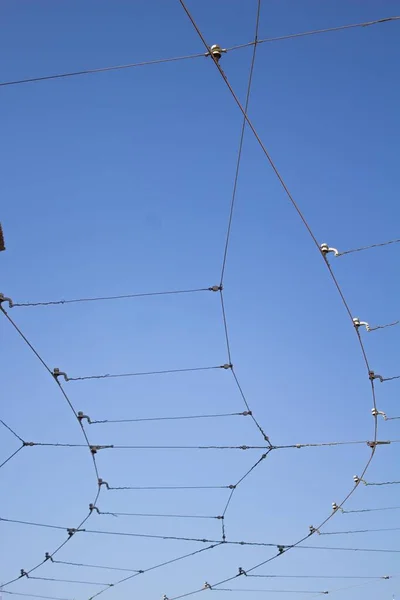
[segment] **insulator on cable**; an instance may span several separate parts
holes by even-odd
[[[230,362],[229,364],[227,363],[223,365],[222,364],[220,368],[226,369],[226,370],[234,368],[233,367],[233,366]]]
[[[279,554],[283,554],[285,551],[285,547],[281,545],[278,545],[277,547]]]
[[[340,255],[339,254],[338,250],[329,246],[328,244],[324,243],[323,242],[320,246],[320,250],[325,257],[328,253],[332,253],[336,256]]]
[[[85,414],[81,411],[78,411],[77,416],[78,419],[81,423],[83,419],[85,419],[87,420],[89,424],[91,424],[91,420],[89,416]]]
[[[1,306],[2,302],[8,302],[9,306],[9,308],[12,308],[13,306],[13,302],[11,298],[5,296],[4,294],[0,293],[0,304]]]
[[[354,325],[357,329],[361,326],[365,326],[366,330],[369,331],[370,331],[370,327],[368,323],[360,320],[358,317],[354,317],[352,320]]]
[[[369,371],[369,379],[372,381],[379,378],[380,382],[383,382],[383,377],[381,375],[377,374],[373,371]]]
[[[387,417],[386,413],[375,408],[373,408],[372,407],[371,412],[374,417],[381,416],[382,416],[386,421]]]
[[[227,50],[222,48],[217,44],[215,44],[210,47],[210,51],[206,53],[206,57],[212,55],[217,63],[218,63],[221,58],[222,54],[227,52]]]
[[[205,588],[203,589],[210,589],[210,590],[212,589],[211,585],[207,582],[205,582],[203,587]]]
[[[208,288],[209,292],[210,291],[216,292],[221,291],[223,290],[223,286],[221,285],[217,286],[219,285],[215,285],[213,286]]]
[[[66,373],[59,370],[61,369],[57,368],[54,368],[52,374],[55,379],[58,380],[58,377],[62,377],[66,380],[64,381],[68,381],[68,377]]]

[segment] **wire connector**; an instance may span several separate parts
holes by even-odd
[[[367,441],[367,445],[371,448],[375,448],[379,445],[390,445],[391,443],[391,441],[387,440],[388,441],[383,440],[381,441],[375,440],[377,441]]]
[[[278,545],[277,547],[279,554],[280,555],[284,553],[285,551],[285,546],[281,545]]]
[[[377,374],[373,371],[369,371],[369,379],[372,381],[376,379],[379,379],[381,383],[382,382],[384,381],[383,377],[381,375]]]
[[[107,482],[104,480],[100,478],[98,480],[98,485],[100,489],[103,485],[107,488],[105,489],[109,490],[110,488],[108,482]]]
[[[310,525],[309,528],[309,535],[314,535],[312,534],[318,533],[320,536],[320,532],[319,529],[316,528],[312,525]]]
[[[336,502],[332,502],[332,508],[333,512],[335,512],[339,511],[343,513],[344,512],[342,508],[340,507],[342,506],[337,505],[337,503]]]
[[[29,578],[29,574],[23,569],[21,569],[20,572],[20,578],[25,577]]]
[[[353,478],[355,485],[358,485],[360,483],[364,483],[364,485],[368,485],[367,484],[365,480],[361,478],[356,475],[354,475]]]
[[[208,589],[212,590],[212,586],[206,581],[204,584],[203,589]]]
[[[367,331],[370,331],[370,327],[368,323],[360,320],[358,317],[354,317],[352,320],[355,327],[357,329],[361,326],[365,326],[365,327]]]
[[[220,366],[221,369],[225,369],[226,370],[231,369],[233,368],[233,364],[229,363],[227,363],[225,364]]]
[[[330,247],[329,246],[327,243],[322,243],[320,246],[320,250],[324,256],[325,258],[328,253],[332,253],[336,256],[340,255],[339,254],[338,250],[336,248]]]
[[[81,420],[86,419],[89,424],[93,423],[92,422],[89,416],[85,414],[81,411],[78,411],[77,416],[78,419],[81,424],[82,422],[83,421]]]
[[[222,48],[222,47],[217,44],[213,44],[210,48],[209,53],[208,51],[205,55],[206,57],[212,55],[215,61],[218,63],[221,58],[222,54],[227,52],[227,50]]]
[[[0,307],[3,302],[8,302],[9,306],[9,308],[12,308],[14,305],[12,299],[8,297],[4,296],[4,294],[0,293]]]
[[[50,560],[51,562],[55,562],[54,561],[51,554],[48,552],[46,552],[45,555],[45,561]]]
[[[61,372],[59,368],[54,368],[52,374],[54,378],[58,381],[58,377],[63,377],[65,381],[69,381],[69,379],[66,373],[62,371]]]
[[[95,455],[99,450],[106,449],[110,449],[114,447],[113,445],[90,445],[89,448],[92,455]]]
[[[383,420],[387,420],[387,416],[385,412],[381,411],[380,411],[375,407],[371,409],[371,412],[374,418],[380,416],[381,416],[385,419]]]
[[[95,511],[99,514],[101,514],[99,509],[92,503],[89,504],[89,510],[91,514],[94,510]]]
[[[215,285],[211,287],[208,288],[208,291],[216,292],[221,291],[223,290],[223,286],[222,284],[220,285]]]
[[[239,567],[238,570],[238,575],[240,576],[242,575],[247,576],[247,572],[241,567]]]

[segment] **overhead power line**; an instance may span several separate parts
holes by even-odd
[[[361,252],[367,250],[399,243],[400,243],[400,239],[395,239],[386,242],[374,244],[344,251],[337,254],[338,257],[354,253]],[[400,17],[396,17],[396,19],[399,19]]]
[[[207,54],[201,53],[181,56],[157,59],[98,68],[74,71],[36,77],[0,82],[0,87],[6,87],[29,83],[69,78],[79,76],[114,71],[130,69],[138,67],[154,65],[165,63],[177,62],[204,57]],[[303,32],[275,37],[266,38],[258,41],[259,44],[276,42],[281,41],[315,35],[357,28],[361,28],[398,20],[400,16],[393,16],[371,21],[365,22]],[[227,48],[226,51],[237,50],[251,46],[255,43],[253,41]]]

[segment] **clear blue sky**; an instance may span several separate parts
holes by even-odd
[[[210,60],[200,59],[1,89],[1,216],[8,250],[1,254],[1,291],[16,303],[207,287],[218,283],[242,117]],[[355,334],[320,256],[252,136],[246,133],[225,283],[225,296],[235,368],[254,413],[275,445],[330,441],[367,440],[373,437],[372,401],[367,376]],[[399,237],[398,182],[400,86],[398,82],[399,22],[260,45],[257,55],[250,115],[318,239],[342,250]],[[205,293],[10,310],[10,314],[47,362],[73,376],[220,365],[227,361],[218,294]],[[204,52],[178,1],[5,1],[1,9],[1,81]],[[341,502],[369,458],[367,445],[273,451],[236,492],[226,516],[227,539],[292,544],[329,515],[332,501]],[[64,385],[75,407],[97,420],[239,412],[245,409],[229,371],[218,371],[68,383]],[[26,447],[1,470],[0,517],[76,527],[96,494],[95,474],[87,448]],[[26,441],[83,443],[79,426],[52,379],[3,317],[1,321],[2,418]],[[100,476],[114,486],[191,485],[228,485],[236,482],[261,455],[262,450],[114,450],[101,450],[97,456]],[[104,599],[173,597],[233,575],[276,554],[273,548],[224,546],[146,574],[105,593]],[[263,441],[249,417],[232,417],[224,419],[86,426],[91,443],[131,445],[263,445]],[[399,319],[398,245],[330,260],[354,315],[377,325]],[[260,38],[377,19],[399,13],[399,1],[263,0]],[[144,569],[203,547],[202,543],[82,534],[78,534],[54,557],[61,561]],[[258,574],[382,576],[399,572],[397,554],[295,549],[259,570]],[[228,490],[103,492],[97,504],[103,512],[221,514]],[[209,42],[229,46],[252,40],[256,0],[189,1],[188,5]],[[0,523],[0,583],[34,566],[66,538],[63,531]],[[216,520],[92,516],[85,526],[91,529],[172,536],[220,539],[220,523]],[[363,334],[373,370],[385,376],[400,374],[398,355],[400,327]],[[100,586],[22,579],[5,591],[87,600]],[[400,550],[396,531],[310,538],[309,545]],[[352,584],[352,580],[239,579],[227,587],[284,590],[331,590]],[[400,511],[334,516],[324,531],[398,527]],[[124,573],[47,563],[32,576],[113,583]],[[400,506],[399,487],[359,487],[347,505],[348,509]],[[366,478],[371,482],[399,480],[399,446],[379,447]],[[225,55],[220,63],[240,98],[244,99],[251,47]],[[400,592],[400,579],[336,593],[343,600],[389,599]],[[400,415],[397,381],[377,385],[377,406],[390,416]],[[19,442],[3,428],[0,434],[0,460],[16,450]],[[379,422],[379,439],[400,439],[399,421]],[[232,595],[239,600],[253,596],[243,591]],[[289,600],[294,594],[279,593],[281,600]]]

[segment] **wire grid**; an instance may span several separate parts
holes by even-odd
[[[220,280],[219,284],[195,289],[54,301],[26,303],[15,303],[10,298],[2,297],[2,304],[8,302],[9,308],[107,300],[127,299],[136,296],[180,294],[204,292],[215,292],[219,298],[228,359],[219,365],[186,367],[157,371],[87,375],[71,377],[67,373],[50,367],[5,308],[1,306],[3,314],[17,333],[35,355],[56,385],[79,425],[83,438],[83,444],[34,441],[26,441],[5,421],[0,422],[21,445],[2,462],[1,468],[11,462],[19,453],[35,446],[85,448],[89,451],[93,465],[94,489],[92,502],[75,528],[1,517],[1,521],[34,527],[42,527],[65,530],[65,538],[52,552],[46,552],[39,562],[28,570],[22,569],[17,576],[3,583],[3,594],[25,595],[8,590],[8,586],[23,579],[97,586],[102,588],[89,597],[95,597],[118,585],[147,572],[219,547],[232,545],[269,547],[277,550],[271,557],[249,568],[235,570],[231,576],[219,582],[206,583],[199,588],[177,596],[164,596],[172,600],[192,595],[208,589],[224,592],[271,592],[326,594],[327,591],[249,589],[245,588],[226,587],[227,583],[235,580],[239,577],[256,577],[254,571],[293,549],[339,550],[353,552],[399,552],[395,549],[325,547],[303,544],[310,536],[354,534],[381,529],[334,531],[322,531],[323,527],[335,514],[380,510],[393,510],[397,507],[362,509],[358,511],[347,510],[343,507],[359,485],[393,485],[399,481],[377,482],[367,482],[364,477],[378,446],[399,442],[395,439],[384,440],[378,439],[378,423],[381,414],[376,405],[375,390],[376,377],[383,381],[398,378],[373,376],[359,329],[352,322],[364,360],[371,389],[373,407],[374,431],[370,440],[351,440],[347,442],[297,443],[285,445],[275,445],[270,439],[270,432],[266,433],[265,425],[259,422],[238,378],[231,352],[228,322],[224,302],[224,274],[228,253],[245,129],[249,127],[263,150],[293,205],[311,236],[326,265],[343,303],[352,321],[353,317],[344,294],[336,278],[327,256],[321,249],[318,241],[287,188],[248,116],[252,78],[258,43],[274,40],[258,40],[258,27],[261,2],[257,5],[256,31],[254,41],[239,47],[253,46],[253,52],[245,104],[242,106],[216,58],[202,36],[195,20],[184,3],[180,3],[202,39],[210,61],[214,63],[231,92],[243,116],[236,169]],[[154,420],[145,418],[112,420],[108,419],[96,420],[75,409],[67,385],[69,381],[118,377],[166,375],[170,373],[223,369],[230,372],[244,404],[243,412],[212,414],[165,415],[155,418],[159,420],[176,420],[246,417],[251,419],[262,441],[262,445],[218,446],[148,446],[147,449],[166,449],[253,450],[261,451],[261,456],[233,483],[223,486],[215,486],[228,491],[227,501],[221,514],[211,515],[196,515],[140,513],[109,513],[101,510],[99,500],[104,491],[138,489],[133,486],[114,486],[101,478],[96,457],[100,452],[112,449],[146,450],[143,446],[90,443],[86,425]],[[343,444],[366,444],[370,450],[370,456],[359,477],[355,477],[353,486],[341,502],[333,505],[333,509],[319,525],[311,528],[300,540],[287,544],[229,539],[226,534],[225,519],[236,490],[268,456],[278,450],[342,445]],[[201,542],[205,547],[144,569],[134,570],[126,568],[59,560],[60,552],[76,535],[91,534],[120,535]],[[108,514],[112,516],[128,516],[201,519],[215,519],[221,522],[221,535],[215,539],[157,535],[123,532],[93,530],[87,527],[87,521],[95,514]],[[85,569],[96,568],[105,571],[124,571],[130,574],[109,583],[102,581],[60,579],[40,576],[40,567],[51,563],[77,566]],[[399,242],[393,241],[338,253],[341,255]],[[351,27],[368,25],[387,21],[383,19],[372,23],[365,23]],[[375,578],[380,581],[390,577],[383,575]],[[200,54],[171,60],[204,56]],[[47,597],[32,594],[31,597]],[[325,31],[333,31],[341,28],[334,28]],[[322,33],[317,31],[305,34]]]

